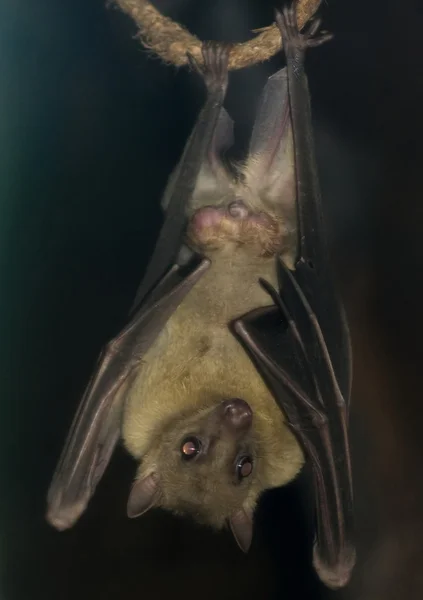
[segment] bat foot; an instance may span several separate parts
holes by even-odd
[[[321,18],[315,18],[311,19],[301,34],[297,22],[296,0],[292,0],[280,10],[275,10],[275,17],[277,25],[281,33],[284,50],[287,55],[293,55],[303,54],[307,48],[319,46],[333,38],[333,34],[323,31],[317,34],[321,24]]]
[[[191,53],[187,53],[188,61],[190,65],[203,79],[209,92],[221,91],[225,92],[228,84],[228,68],[229,54],[233,44],[211,41],[207,41],[202,44],[203,65],[200,65]]]

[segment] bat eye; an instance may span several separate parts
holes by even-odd
[[[247,456],[242,456],[239,460],[236,467],[236,472],[239,479],[241,480],[247,477],[252,473],[253,467],[253,463],[251,457]]]
[[[201,449],[201,442],[198,438],[194,437],[189,438],[185,439],[181,446],[181,454],[183,459],[189,460],[197,456]]]

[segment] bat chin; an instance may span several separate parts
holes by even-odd
[[[242,200],[236,200],[228,203],[226,207],[206,206],[197,210],[191,218],[188,228],[188,237],[193,244],[202,249],[216,249],[231,247],[235,244],[250,247],[258,247],[258,254],[269,255],[277,251],[280,245],[280,229],[277,222],[265,212],[255,212],[250,210]]]

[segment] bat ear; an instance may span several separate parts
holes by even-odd
[[[129,518],[135,518],[140,516],[153,507],[157,499],[158,487],[158,476],[154,473],[136,481],[133,486],[130,493],[127,506],[127,514]]]
[[[231,530],[238,545],[243,552],[247,553],[251,545],[253,533],[253,513],[242,508],[232,515],[229,520],[229,525]]]

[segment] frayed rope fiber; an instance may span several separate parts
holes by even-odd
[[[144,46],[157,55],[165,62],[179,67],[188,63],[186,53],[190,52],[198,62],[202,64],[201,41],[182,26],[171,19],[163,15],[147,0],[114,0],[114,3],[134,20],[139,29],[139,36]],[[233,44],[229,60],[229,69],[234,70],[246,67],[269,59],[281,49],[281,37],[277,27],[274,23],[270,26],[254,31],[259,34],[248,42]],[[297,17],[300,30],[320,6],[321,0],[299,0],[297,7]]]

